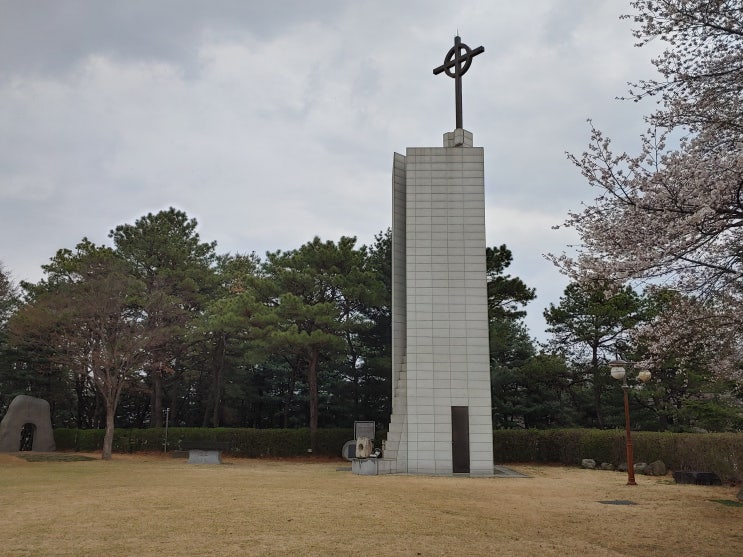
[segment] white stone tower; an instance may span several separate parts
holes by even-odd
[[[483,148],[472,146],[472,134],[461,129],[444,135],[444,148],[407,148],[405,157],[395,153],[393,168],[393,343],[392,352],[393,412],[380,471],[428,474],[450,474],[459,472],[481,475],[493,475],[493,453],[485,256],[484,173]]]
[[[482,46],[472,50],[455,36],[454,44],[434,74],[444,73],[454,78],[456,126],[453,132],[444,133],[444,147],[409,147],[404,155],[394,154],[392,188],[392,414],[383,457],[377,466],[380,473],[493,475],[493,425],[490,395],[490,360],[485,259],[485,171],[483,147],[473,147],[472,134],[462,126],[462,76],[470,67],[473,57],[485,51]]]
[[[483,51],[482,46],[472,51],[456,37],[454,46],[435,73],[445,72],[456,80],[457,129],[444,134],[443,147],[407,148],[405,156],[395,153],[393,165],[393,208],[392,249],[393,295],[392,356],[393,410],[383,458],[377,466],[380,473],[493,475],[493,456],[485,252],[484,153],[482,147],[473,147],[473,135],[461,127],[461,76],[469,67],[473,56]]]

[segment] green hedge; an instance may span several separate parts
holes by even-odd
[[[226,452],[234,456],[253,457],[281,457],[307,455],[309,451],[310,441],[309,429],[258,429],[236,428],[174,428],[168,428],[167,439],[167,451],[178,450],[182,441],[195,442],[229,442],[230,449]],[[165,428],[151,428],[149,429],[117,429],[114,434],[113,451],[118,452],[155,451],[164,451],[165,439]],[[102,450],[104,430],[55,429],[54,433],[57,450],[71,450],[87,452]],[[316,454],[327,456],[340,456],[343,444],[353,438],[353,428],[319,429]]]
[[[573,466],[580,465],[582,459],[588,458],[617,465],[627,459],[624,430],[555,429],[551,430],[494,430],[494,462],[501,464],[520,462],[553,463]],[[661,460],[672,470],[684,469],[716,472],[721,478],[738,481],[743,480],[743,434],[727,433],[698,434],[685,433],[632,432],[635,462],[650,462]],[[309,429],[188,428],[168,428],[168,451],[178,450],[181,441],[228,442],[230,447],[228,454],[245,457],[283,457],[307,455],[310,442]],[[165,430],[161,428],[146,429],[116,429],[114,437],[114,452],[164,451]],[[54,433],[57,449],[88,452],[102,450],[103,430],[55,429]],[[339,456],[344,443],[353,438],[353,428],[319,429],[316,455]],[[374,446],[380,446],[386,432],[379,431]]]
[[[580,465],[582,459],[591,458],[599,463],[606,462],[616,465],[626,461],[626,449],[625,434],[623,430],[557,429],[553,430],[494,430],[494,459],[496,463],[531,462],[550,463],[568,465]],[[721,478],[736,481],[743,480],[743,433],[704,433],[632,432],[634,462],[650,462],[661,460],[672,470],[684,470],[715,471]]]

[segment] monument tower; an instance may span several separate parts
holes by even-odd
[[[443,134],[443,147],[408,147],[404,156],[395,152],[393,161],[392,290],[392,402],[393,410],[383,458],[379,463],[379,473],[493,475],[493,451],[485,254],[484,153],[482,147],[473,147],[473,134],[464,129],[462,121],[462,77],[470,67],[474,57],[484,51],[483,47],[471,49],[457,36],[442,65],[433,70],[433,74],[445,73],[455,80],[456,129]]]

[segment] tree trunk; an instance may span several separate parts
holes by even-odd
[[[222,391],[223,373],[226,349],[226,335],[222,334],[219,338],[214,360],[214,402],[212,418],[212,427],[219,427],[220,423],[221,403]]]
[[[105,426],[105,419],[106,407],[104,403],[104,399],[97,388],[95,390],[95,404],[93,416],[94,416],[91,424],[92,428],[97,429],[101,428],[101,426]]]
[[[155,370],[150,373],[150,375],[152,386],[151,411],[150,422],[151,427],[158,428],[163,426],[162,413],[162,398],[163,394],[162,381],[162,376],[161,371]]]
[[[318,350],[312,350],[310,357],[308,369],[309,402],[310,418],[310,448],[313,453],[317,450],[318,410],[319,405],[318,390],[318,384],[317,367],[319,356]]]
[[[599,376],[598,351],[598,344],[594,343],[592,347],[592,360],[593,382],[594,408],[598,427],[602,429],[604,425],[601,405],[602,382]]]
[[[350,375],[352,379],[353,405],[353,413],[354,419],[361,419],[360,413],[362,393],[361,392],[361,378],[357,364],[359,358],[356,352],[355,346],[351,338],[351,334],[348,331],[345,336],[346,344],[348,348],[349,358]]]
[[[85,427],[86,423],[90,424],[85,418],[86,414],[85,407],[85,378],[79,374],[75,376],[75,389],[77,400],[76,410],[77,414],[77,428],[81,429]]]
[[[666,402],[658,397],[652,397],[653,403],[655,407],[658,418],[659,426],[659,431],[663,432],[667,431],[669,424],[669,414]]]
[[[112,449],[114,433],[114,421],[116,406],[117,405],[113,402],[106,401],[106,424],[101,458],[104,460],[111,460],[112,456]]]
[[[213,381],[210,381],[208,377],[209,373],[203,371],[200,375],[199,385],[208,385],[204,388],[206,393],[204,397],[204,405],[201,425],[202,429],[208,427],[209,423],[209,419],[212,412],[211,410],[213,402],[213,391],[212,387]]]
[[[296,377],[296,365],[290,365],[290,375],[283,407],[283,428],[289,428],[289,416],[292,402],[293,402],[294,393]]]

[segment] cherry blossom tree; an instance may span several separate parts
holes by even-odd
[[[565,224],[579,231],[582,241],[577,260],[561,256],[555,260],[569,272],[592,277],[612,277],[621,281],[633,278],[670,280],[678,289],[706,294],[727,293],[738,297],[743,276],[743,253],[740,249],[743,220],[743,157],[738,153],[710,148],[707,133],[682,141],[679,150],[663,152],[664,142],[656,136],[642,137],[642,150],[639,156],[612,153],[609,139],[594,128],[591,147],[581,158],[571,157],[591,185],[602,190],[601,194],[581,212],[571,213]]]
[[[648,293],[651,317],[631,331],[631,344],[636,347],[634,355],[636,369],[647,369],[653,374],[645,386],[644,392],[659,420],[660,429],[664,430],[674,424],[684,423],[717,430],[731,428],[730,420],[739,426],[741,422],[740,403],[730,397],[730,382],[726,379],[738,375],[741,360],[734,327],[728,326],[726,312],[719,312],[712,301],[704,301],[672,290],[652,288]]]
[[[637,0],[630,4],[637,12],[632,16],[637,26],[634,33],[640,47],[652,41],[663,41],[668,46],[653,62],[662,77],[630,84],[630,97],[636,100],[649,96],[658,99],[658,109],[646,119],[651,127],[641,139],[638,153],[615,152],[608,136],[593,126],[588,150],[581,155],[567,155],[599,195],[580,211],[570,213],[565,225],[577,229],[582,240],[575,256],[551,256],[552,260],[575,280],[610,278],[621,284],[629,280],[643,280],[672,287],[703,300],[715,300],[714,311],[724,310],[725,326],[740,330],[743,301],[743,4],[742,0]]]
[[[646,97],[659,97],[661,106],[650,119],[654,125],[668,129],[684,127],[693,132],[699,132],[711,128],[731,144],[739,143],[743,124],[743,114],[741,110],[741,80],[743,72],[743,5],[740,0],[635,0],[630,3],[636,12],[622,18],[632,18],[637,25],[633,32],[639,47],[658,40],[665,42],[668,46],[661,55],[652,61],[663,78],[646,80],[631,84],[630,95],[636,100]]]

